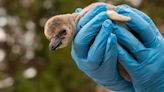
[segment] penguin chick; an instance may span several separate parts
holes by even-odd
[[[46,37],[50,42],[49,47],[52,50],[56,50],[58,48],[63,48],[67,46],[72,40],[76,34],[76,24],[81,17],[83,16],[90,10],[94,7],[100,4],[105,4],[101,2],[97,2],[99,3],[94,3],[90,5],[85,8],[79,13],[68,14],[58,15],[54,16],[47,21],[45,25],[44,33]],[[108,8],[107,13],[110,19],[114,21],[123,22],[129,21],[130,19],[130,17],[128,17],[121,15],[114,11],[115,7],[115,6],[110,4],[106,4]],[[118,63],[118,68],[122,77],[129,81],[130,81],[130,78],[128,74],[123,67],[119,64]]]
[[[50,42],[49,47],[51,50],[54,50],[58,48],[62,48],[66,47],[69,43],[70,42],[71,42],[75,35],[76,31],[75,32],[76,28],[76,24],[81,17],[83,16],[90,10],[94,7],[100,4],[104,4],[106,3],[99,2],[98,3],[94,3],[90,5],[85,8],[79,13],[68,14],[58,15],[54,16],[47,21],[45,25],[44,33],[47,38]],[[106,4],[108,8],[107,13],[110,19],[114,21],[125,22],[130,20],[130,17],[128,17],[121,15],[114,11],[115,7],[115,6],[110,4]]]

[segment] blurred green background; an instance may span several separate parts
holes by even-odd
[[[76,8],[80,7],[84,7],[96,1],[97,0],[0,0],[0,92],[96,92],[96,84],[83,73],[79,70],[74,62],[71,57],[70,52],[71,46],[54,52],[49,51],[48,44],[48,40],[44,36],[43,32],[44,28],[45,21],[52,16],[63,13],[72,13]],[[138,0],[114,0],[110,2],[116,4],[121,4],[126,3],[131,5],[143,11],[151,17],[158,27],[163,34],[164,32],[164,0],[146,0],[142,1]],[[98,1],[104,1],[100,0]]]

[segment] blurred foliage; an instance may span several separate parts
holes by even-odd
[[[57,92],[95,92],[95,85],[86,75],[79,71],[76,65],[73,61],[70,54],[70,47],[59,50],[55,52],[49,51],[48,46],[48,40],[44,36],[43,31],[43,27],[46,20],[52,16],[63,13],[72,13],[78,7],[84,7],[89,4],[96,1],[94,0],[11,0],[0,0],[0,21],[2,17],[3,18],[7,19],[7,24],[0,27],[1,29],[5,30],[7,40],[0,42],[0,47],[5,53],[5,59],[0,64],[4,66],[4,70],[0,68],[0,76],[7,75],[5,76],[10,76],[14,79],[14,84],[8,88],[0,89],[0,92]],[[164,1],[162,0],[145,0],[138,8],[145,12],[152,17],[155,23],[159,24],[164,23],[164,5],[163,7]],[[23,76],[24,71],[30,67],[34,67],[37,71],[37,75],[33,78],[28,79]],[[124,3],[126,2],[121,2]]]

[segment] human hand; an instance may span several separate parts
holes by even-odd
[[[72,44],[72,56],[76,63],[79,68],[92,79],[97,83],[115,91],[126,92],[134,92],[134,89],[131,83],[123,79],[120,75],[117,68],[117,41],[115,36],[112,32],[113,28],[113,24],[111,20],[109,20],[107,15],[105,11],[107,10],[106,6],[102,4],[96,7],[90,11],[83,17],[80,20],[77,25],[77,32],[78,32]]]
[[[128,27],[135,31],[139,37],[139,39],[131,33],[124,28],[116,25],[114,33],[115,33],[119,42],[122,46],[118,45],[119,59],[119,61],[129,73],[132,79],[132,82],[135,88],[136,92],[163,92],[164,84],[164,59],[163,54],[164,56],[164,41],[163,37],[158,30],[150,18],[141,12],[126,5],[121,5],[116,8],[116,11],[120,14],[131,17],[131,21],[127,22]],[[128,53],[130,52],[131,54]]]

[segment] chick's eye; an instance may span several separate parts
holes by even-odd
[[[62,30],[57,34],[60,36],[66,35],[66,30],[64,29]]]
[[[62,30],[61,33],[61,34],[65,35],[66,34],[66,30]]]

